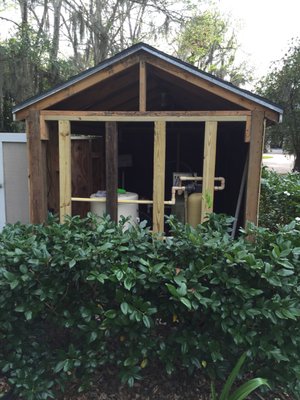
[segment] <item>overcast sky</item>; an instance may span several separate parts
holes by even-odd
[[[300,37],[300,0],[218,0],[219,6],[222,11],[229,12],[236,19],[240,21],[240,30],[238,34],[238,38],[241,45],[241,51],[240,56],[245,59],[249,59],[250,64],[255,65],[255,75],[259,77],[268,73],[269,67],[271,62],[281,58],[287,49],[290,39],[294,37]]]

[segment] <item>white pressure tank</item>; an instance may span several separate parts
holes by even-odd
[[[130,217],[130,223],[138,223],[138,204],[130,203],[118,203],[118,219],[119,221],[121,216]],[[91,202],[91,212],[97,215],[102,216],[106,213],[106,201],[104,202]],[[118,200],[138,200],[138,194],[124,191],[125,192],[118,193]],[[93,198],[97,197],[98,198],[106,199],[106,191],[99,191],[91,195],[90,197]]]

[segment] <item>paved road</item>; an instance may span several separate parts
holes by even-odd
[[[265,153],[263,159],[263,165],[269,167],[267,168],[272,169],[279,173],[284,174],[292,171],[293,166],[294,162],[294,156],[287,155],[275,153]]]

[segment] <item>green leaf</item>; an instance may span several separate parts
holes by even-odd
[[[69,268],[73,268],[75,266],[76,262],[76,260],[72,259],[73,260],[69,261]]]
[[[126,315],[127,315],[129,310],[129,306],[127,302],[123,302],[120,307],[123,314]]]
[[[53,370],[56,374],[57,373],[64,369],[65,363],[66,365],[67,360],[63,360],[63,361],[58,362],[54,368]]]
[[[130,290],[134,285],[134,284],[130,278],[126,278],[124,282],[124,287],[128,290]]]
[[[189,309],[191,309],[192,308],[191,303],[187,298],[183,297],[180,298],[181,303],[182,303]]]
[[[228,397],[232,386],[242,366],[245,361],[246,357],[246,353],[243,353],[236,364],[229,376],[227,380],[221,393],[220,398],[219,400],[228,400]]]
[[[26,320],[31,320],[32,318],[32,311],[27,311],[26,310],[25,315]]]
[[[117,315],[117,312],[115,310],[111,309],[109,311],[108,309],[105,313],[105,316],[110,319],[114,319]]]
[[[143,322],[146,328],[150,328],[151,324],[149,317],[147,315],[143,315]]]
[[[290,276],[294,274],[294,271],[289,269],[282,269],[278,271],[277,274],[284,277]]]
[[[266,379],[258,378],[254,378],[245,383],[238,388],[233,394],[229,396],[228,400],[244,400],[250,394],[255,390],[261,386],[266,386],[270,388],[270,387],[267,380]]]
[[[166,284],[166,286],[171,295],[177,298],[179,297],[178,293],[175,287],[176,286],[174,286],[170,284]]]

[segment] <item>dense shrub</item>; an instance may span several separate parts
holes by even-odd
[[[125,231],[108,220],[99,223],[91,216],[85,219],[74,218],[61,225],[54,220],[45,225],[18,225],[6,227],[0,237],[0,367],[18,393],[28,400],[35,400],[59,397],[58,393],[71,384],[83,391],[96,372],[103,367],[113,366],[119,370],[121,380],[132,385],[135,380],[141,378],[145,369],[152,366],[164,368],[167,373],[185,370],[192,373],[199,368],[212,379],[225,377],[243,351],[248,351],[248,369],[272,382],[299,393],[300,360],[300,225],[296,221],[274,233],[266,229],[249,229],[254,242],[247,241],[244,233],[236,240],[231,239],[229,229],[231,221],[221,216],[212,215],[209,221],[196,229],[179,224],[171,218],[169,222],[173,238],[155,240],[143,225]]]
[[[260,225],[274,230],[278,224],[288,224],[296,217],[300,218],[300,173],[290,173],[286,175],[281,175],[273,171],[263,168],[261,192],[259,220]]]

